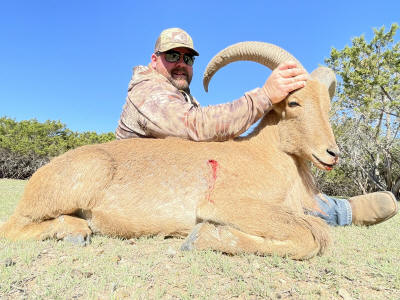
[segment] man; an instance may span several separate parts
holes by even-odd
[[[304,87],[307,79],[306,71],[290,61],[281,64],[273,71],[263,86],[245,93],[244,96],[232,102],[215,106],[201,107],[195,98],[191,95],[189,86],[192,78],[194,58],[200,54],[194,48],[192,39],[184,30],[177,28],[171,28],[163,31],[158,38],[149,65],[135,67],[133,76],[129,84],[128,94],[116,132],[117,139],[141,137],[142,138],[163,138],[169,136],[179,137],[196,141],[223,141],[240,135],[272,108],[272,104],[282,101],[291,91]],[[384,221],[397,214],[398,206],[395,197],[389,192],[380,192],[351,198],[347,200],[331,198],[323,195],[316,196],[324,214],[310,212],[322,218],[330,225],[348,225],[352,223],[358,225],[373,225]]]

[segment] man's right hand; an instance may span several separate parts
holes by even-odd
[[[267,95],[272,103],[273,104],[277,103],[281,101],[286,98],[289,93],[294,90],[304,87],[308,76],[306,71],[301,67],[297,66],[295,62],[291,61],[287,61],[282,63],[275,69],[273,71],[267,80],[263,87],[264,90]]]

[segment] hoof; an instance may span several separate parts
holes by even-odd
[[[78,246],[84,247],[90,244],[91,242],[91,236],[89,235],[88,234],[85,238],[83,235],[79,234],[80,235],[69,235],[63,238],[63,240],[69,243],[71,243]]]
[[[180,249],[183,251],[191,251],[195,249],[194,243],[197,239],[199,235],[199,231],[203,223],[200,223],[196,225],[190,234],[185,240]]]

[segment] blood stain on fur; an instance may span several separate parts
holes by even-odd
[[[211,159],[207,162],[211,169],[211,172],[209,180],[209,184],[208,189],[207,198],[209,202],[214,203],[214,201],[211,197],[211,194],[214,188],[217,177],[217,172],[219,164],[218,163],[216,160]]]

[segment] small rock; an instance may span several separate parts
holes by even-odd
[[[177,252],[175,249],[170,246],[169,246],[167,251],[166,253],[168,257],[172,257],[176,256]]]
[[[83,273],[79,270],[75,269],[74,268],[71,272],[72,277],[79,277],[83,276]]]
[[[136,245],[136,240],[134,239],[128,239],[130,240],[126,240],[126,243],[129,245],[133,245],[131,246]]]

